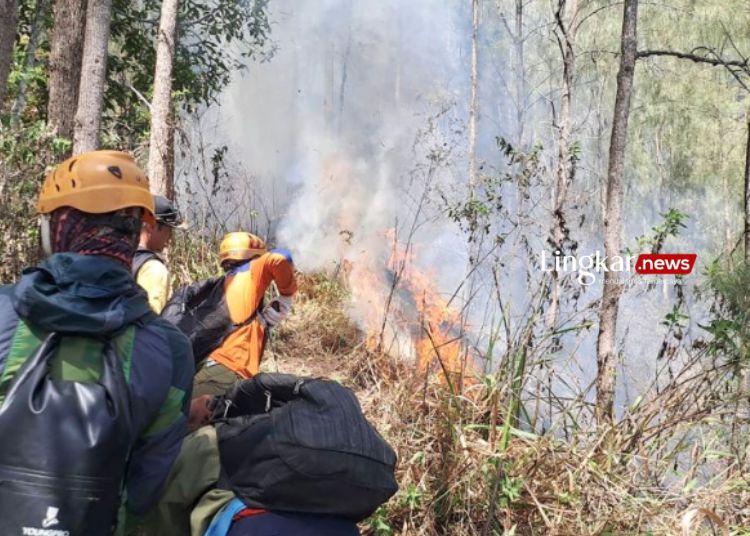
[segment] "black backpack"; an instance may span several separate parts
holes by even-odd
[[[221,346],[226,337],[240,327],[247,325],[254,321],[258,311],[264,305],[262,300],[259,306],[244,322],[234,323],[231,319],[225,296],[225,276],[219,276],[178,288],[168,302],[160,315],[176,326],[189,340],[192,345],[196,366],[200,366],[214,350]]]
[[[239,382],[225,396],[218,399],[216,414],[222,417],[216,424],[222,471],[219,487],[230,489],[248,506],[280,511],[333,515],[359,521],[369,516],[398,490],[394,474],[397,461],[395,452],[364,417],[356,397],[352,391],[331,380],[304,378],[283,374],[262,373],[249,380]]]
[[[59,347],[60,335],[52,333],[44,341],[34,356],[28,358],[16,375],[0,410],[0,471],[0,535],[36,534],[54,536],[86,536],[112,534],[116,525],[127,459],[134,440],[129,404],[129,394],[121,362],[110,339],[104,343],[102,373],[98,382],[83,383],[53,379],[49,373],[49,363]]]

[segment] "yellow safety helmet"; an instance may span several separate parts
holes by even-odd
[[[146,219],[153,219],[154,209],[154,200],[149,190],[149,182],[146,174],[127,153],[107,150],[99,150],[85,153],[69,158],[58,165],[46,178],[40,192],[36,210],[41,214],[48,214],[61,207],[72,207],[87,213],[99,214],[111,212],[130,207],[140,207],[144,209]]]
[[[267,252],[265,241],[250,233],[244,232],[232,232],[225,235],[221,242],[219,250],[219,256],[222,263],[226,260],[250,260]]]

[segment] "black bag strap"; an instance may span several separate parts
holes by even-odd
[[[258,306],[248,318],[241,322],[232,324],[230,329],[227,330],[216,347],[217,348],[221,347],[229,336],[237,330],[245,326],[249,325],[256,319],[259,312],[263,306],[263,300],[262,298]],[[264,346],[265,344],[265,340],[268,335],[268,329],[266,329],[264,335]]]
[[[153,259],[157,260],[165,264],[164,259],[155,252],[144,248],[138,248],[134,254],[133,261],[131,267],[131,272],[134,278],[136,278],[140,270],[146,262]]]
[[[262,298],[258,305],[248,318],[241,322],[233,324],[235,329],[246,326],[252,323],[257,317],[259,313],[264,307],[264,298]]]

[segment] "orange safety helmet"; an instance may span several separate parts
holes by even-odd
[[[219,252],[220,262],[222,263],[227,260],[248,260],[267,253],[266,245],[264,241],[258,237],[250,233],[244,232],[232,232],[225,235],[220,244]]]
[[[138,166],[130,155],[123,152],[107,150],[101,150],[84,153],[69,158],[58,165],[46,178],[40,192],[37,205],[37,213],[48,214],[61,207],[72,207],[86,213],[100,214],[111,212],[130,207],[139,207],[145,209],[144,217],[153,221],[154,201],[149,189],[149,182],[145,172]]]

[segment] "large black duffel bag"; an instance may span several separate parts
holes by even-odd
[[[353,392],[337,383],[329,380],[304,378],[289,375],[263,373],[251,379],[240,382],[218,403],[217,411],[223,417],[216,425],[219,440],[222,474],[219,485],[233,491],[249,506],[272,510],[335,515],[358,521],[368,517],[398,490],[394,474],[397,459],[395,452],[366,419]]]

